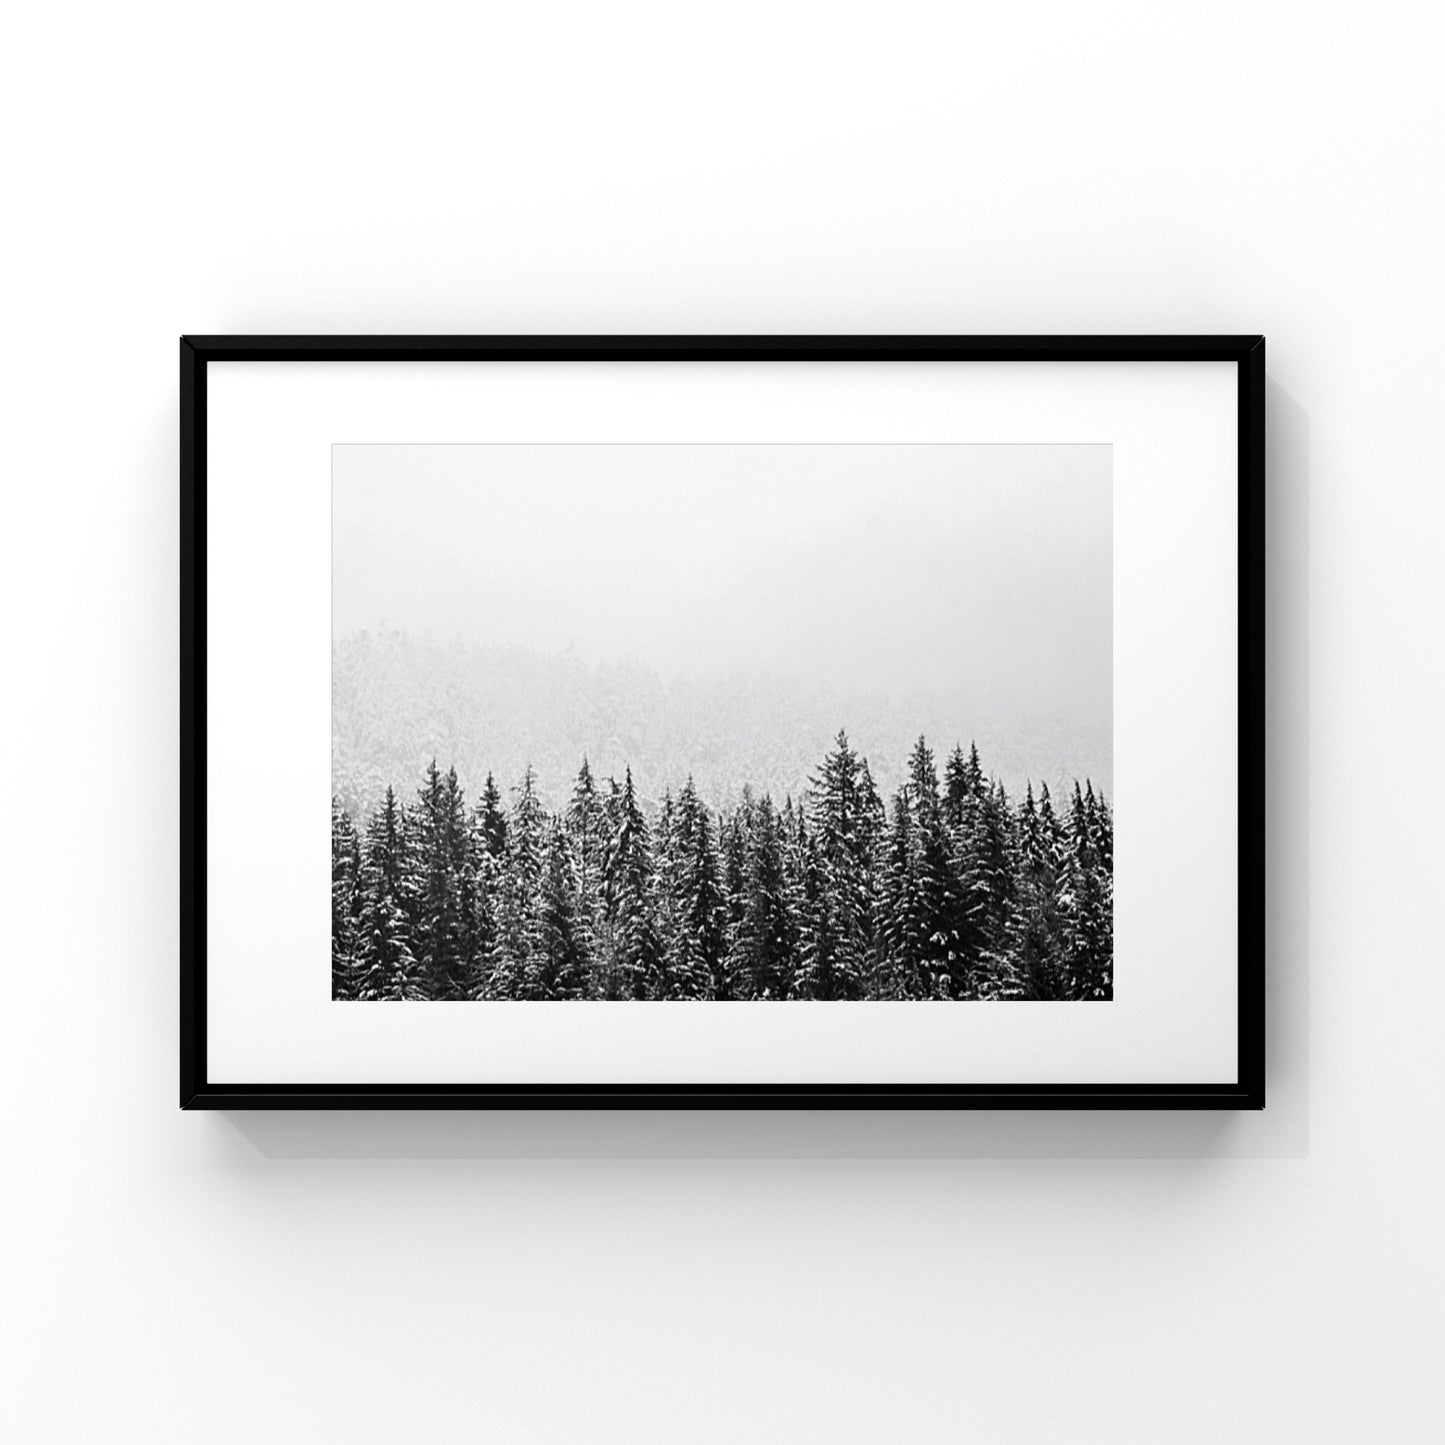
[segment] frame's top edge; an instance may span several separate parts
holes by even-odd
[[[204,335],[182,334],[181,341],[200,360],[403,360],[407,359],[702,360],[1242,360],[1263,344],[1264,335],[717,335],[583,335],[561,334],[523,335]]]

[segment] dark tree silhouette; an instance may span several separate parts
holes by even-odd
[[[410,868],[406,852],[402,814],[392,789],[388,788],[382,804],[368,825],[361,877],[362,899],[358,913],[355,969],[357,998],[365,1000],[418,1000],[428,998],[426,979],[412,949],[408,908]]]
[[[360,845],[351,818],[333,797],[332,808],[332,965],[333,999],[348,999],[356,997],[357,982],[355,967],[358,934],[357,917],[362,898]]]

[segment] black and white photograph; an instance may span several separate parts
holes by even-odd
[[[331,450],[332,998],[338,1002],[749,1001],[1109,1002],[1113,997],[1113,459],[1110,445],[336,445]]]

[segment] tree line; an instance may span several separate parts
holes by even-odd
[[[984,776],[976,748],[952,750],[940,780],[933,753],[921,737],[909,757],[907,778],[886,809],[864,759],[841,731],[799,802],[744,790],[737,808],[713,811],[690,780],[647,817],[628,769],[622,781],[595,778],[584,757],[566,806],[555,814],[544,807],[530,766],[506,803],[490,773],[477,804],[469,808],[454,768],[442,774],[434,759],[409,803],[390,788],[363,826],[332,799],[333,997],[358,1000],[763,999],[940,999],[1099,1000],[1112,998],[1112,816],[1106,800],[1087,782],[1057,811],[1046,784],[1014,804],[996,779]]]

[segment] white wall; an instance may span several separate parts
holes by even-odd
[[[1438,913],[1442,487],[1440,7],[1421,5],[719,5],[311,6],[30,6],[6,18],[3,523],[3,928],[0,1435],[9,1440],[1322,1440],[1427,1438],[1438,1431],[1442,963]],[[183,1117],[176,1109],[176,334],[188,331],[1258,331],[1271,337],[1271,1109],[1250,1117]]]

